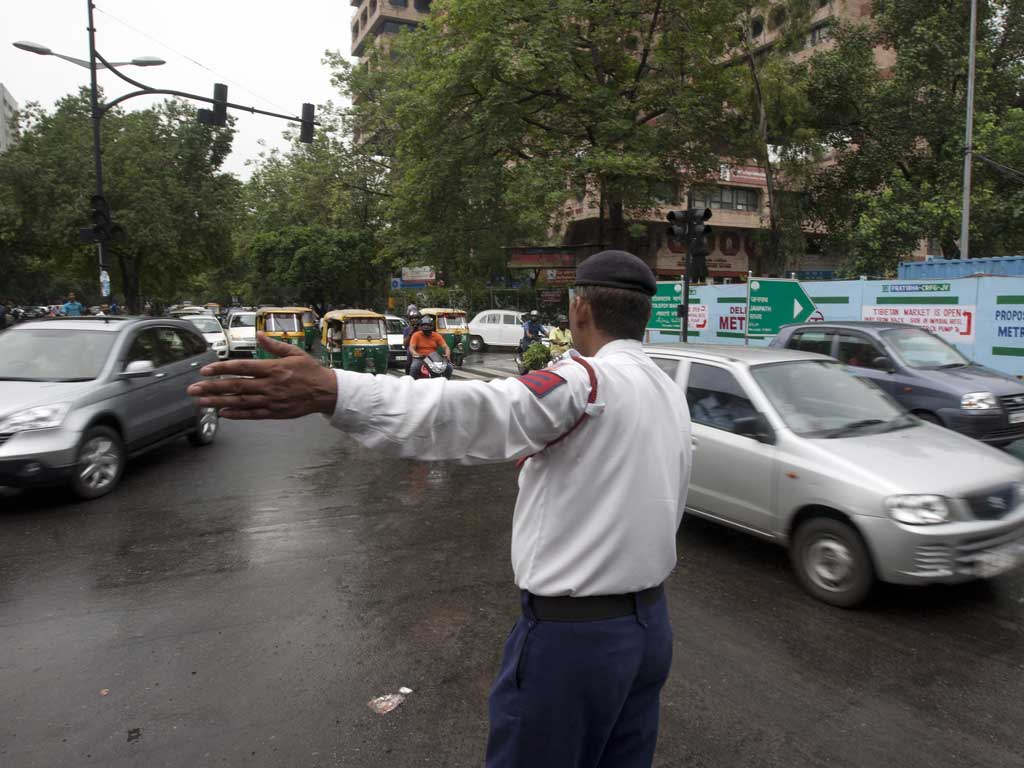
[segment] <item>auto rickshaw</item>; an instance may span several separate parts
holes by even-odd
[[[462,367],[465,357],[469,350],[469,331],[466,312],[462,310],[450,308],[425,308],[420,310],[421,316],[434,316],[436,325],[436,331],[442,335],[451,352],[451,362],[458,367]]]
[[[302,322],[302,314],[306,309],[299,307],[262,307],[256,313],[256,328],[257,334],[261,332],[278,341],[302,347],[305,343],[305,335]],[[270,359],[274,357],[257,344],[254,357],[258,359]]]
[[[318,335],[318,328],[316,315],[311,308],[304,308],[302,318],[305,337],[305,348],[307,352],[312,352],[314,344]]]
[[[322,333],[321,363],[326,367],[372,373],[386,373],[389,353],[384,315],[369,310],[347,309],[331,311],[325,314]]]

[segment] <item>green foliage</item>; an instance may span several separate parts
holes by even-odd
[[[551,241],[560,225],[558,214],[570,192],[585,186],[601,204],[602,240],[623,246],[628,240],[628,218],[656,206],[656,183],[704,177],[717,162],[710,140],[727,120],[721,106],[728,77],[719,63],[725,50],[723,27],[731,8],[713,0],[620,0],[611,4],[579,0],[530,0],[501,4],[476,0],[440,0],[426,25],[391,42],[387,51],[374,53],[366,67],[350,68],[334,60],[337,81],[354,100],[353,118],[364,140],[363,151],[392,159],[386,250],[402,263],[429,263],[452,272],[455,279],[490,277],[503,264],[506,245]]]
[[[529,370],[539,370],[545,367],[551,360],[551,353],[549,348],[540,343],[532,343],[523,354],[523,365]]]
[[[960,222],[969,17],[969,3],[956,0],[878,0],[874,5],[873,26],[836,27],[836,48],[814,59],[809,81],[809,99],[816,109],[812,121],[836,161],[820,171],[811,188],[817,225],[826,232],[826,248],[845,256],[850,274],[887,275],[927,237],[939,241],[944,256],[957,257]],[[985,0],[979,3],[975,149],[1018,169],[1024,160],[1020,93],[1024,84],[1024,3],[1019,0]],[[972,199],[971,256],[991,256],[1022,252],[1021,183],[975,160]]]
[[[381,258],[377,235],[383,225],[383,202],[388,193],[384,185],[387,169],[353,149],[336,110],[329,104],[321,108],[319,119],[322,124],[312,145],[299,144],[295,136],[287,152],[272,151],[261,157],[244,192],[245,215],[240,223],[233,274],[240,292],[255,303],[295,303],[316,305],[322,310],[334,305],[381,306],[391,266]]]
[[[241,183],[219,170],[231,147],[232,129],[213,130],[198,123],[193,109],[177,101],[170,101],[136,112],[110,111],[102,122],[106,195],[115,221],[126,227],[128,242],[115,244],[111,274],[114,293],[122,295],[129,308],[138,309],[141,295],[156,301],[169,300],[189,290],[205,271],[218,268],[230,255]],[[0,267],[14,266],[16,289],[24,300],[52,301],[68,289],[76,289],[85,299],[98,301],[96,248],[78,243],[78,229],[88,224],[89,199],[94,189],[88,95],[85,90],[60,100],[52,112],[31,104],[20,114],[20,141],[0,159]]]

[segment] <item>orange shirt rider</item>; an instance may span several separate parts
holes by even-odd
[[[420,328],[422,329],[414,332],[410,338],[409,347],[410,354],[415,357],[423,358],[436,351],[441,351],[445,358],[450,358],[450,351],[442,335],[431,329]]]

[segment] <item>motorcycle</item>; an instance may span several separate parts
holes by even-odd
[[[412,363],[414,365],[420,365],[417,378],[422,379],[442,378],[451,379],[453,374],[453,365],[438,352],[432,352],[426,357]]]

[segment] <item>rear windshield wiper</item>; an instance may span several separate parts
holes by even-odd
[[[938,366],[937,369],[947,369],[967,367],[968,363],[955,362],[957,363],[950,363]]]
[[[824,437],[829,439],[839,437],[859,430],[866,427],[887,423],[883,420],[879,419],[865,419],[858,421],[852,422],[840,427],[828,431],[823,434]]]

